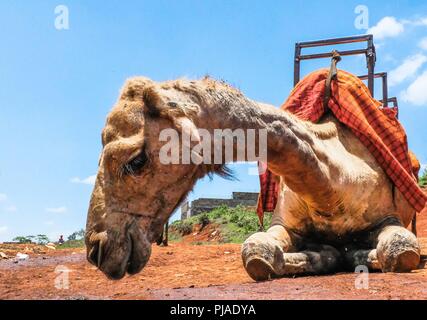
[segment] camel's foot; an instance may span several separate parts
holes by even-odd
[[[417,268],[420,262],[420,248],[416,236],[411,232],[400,226],[387,226],[382,229],[378,235],[377,244],[377,254],[379,263],[382,271],[385,272],[409,272]]]
[[[311,251],[307,250],[293,253],[285,252],[288,247],[281,241],[268,232],[260,232],[253,235],[246,240],[242,247],[242,257],[245,268],[251,278],[257,281],[261,281],[276,277],[303,274],[320,274],[335,272],[340,260],[340,254],[336,249],[330,246],[319,246],[317,251]]]
[[[283,264],[283,256],[284,252],[283,248],[283,244],[267,232],[258,232],[249,237],[242,245],[242,258],[245,269],[251,278],[257,281],[261,281],[268,280],[276,274],[276,270],[279,269],[281,264]]]

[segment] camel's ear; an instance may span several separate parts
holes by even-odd
[[[157,93],[153,86],[151,86],[144,89],[142,96],[145,108],[146,108],[147,113],[151,116],[155,117],[159,117],[165,107],[165,104],[161,98],[158,92]]]

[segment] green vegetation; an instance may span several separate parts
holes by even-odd
[[[201,224],[203,227],[210,223],[218,224],[219,226],[222,237],[222,241],[225,243],[242,243],[249,236],[259,230],[258,216],[255,211],[249,210],[243,207],[230,208],[226,206],[221,206],[209,212],[194,216],[184,220],[185,221],[176,221],[171,225],[169,234],[171,241],[177,241],[183,236],[191,233],[195,224]],[[264,226],[267,230],[271,222],[271,214],[266,213],[264,217]]]
[[[71,234],[67,237],[67,241],[66,241],[62,244],[56,247],[59,249],[74,248],[80,248],[85,246],[84,235],[85,237],[85,230],[83,229],[78,230],[80,231],[76,231]]]
[[[85,246],[84,238],[85,234],[85,230],[81,228],[81,230],[74,232],[67,237],[68,240],[62,244],[57,246],[58,249],[65,248],[79,248]],[[45,245],[52,241],[44,234],[40,234],[35,236],[34,235],[24,236],[18,236],[12,239],[12,241],[22,244],[32,244]]]
[[[80,230],[75,232],[74,232],[70,235],[69,235],[67,239],[69,240],[67,241],[72,241],[85,239],[84,238],[85,234],[85,230],[83,229]]]
[[[50,242],[49,238],[46,235],[40,234],[36,236],[31,235],[27,236],[18,236],[14,238],[11,240],[22,244],[28,243],[29,244],[33,243],[41,245],[44,245]]]
[[[190,221],[190,219],[187,219],[183,221],[178,221],[172,224],[173,227],[174,225],[174,229],[182,236],[189,235],[192,231],[193,226],[195,222],[194,221]]]
[[[40,234],[38,235],[37,235],[35,239],[36,239],[36,243],[40,245],[45,245],[49,243],[50,242],[49,238],[46,235]]]
[[[419,180],[419,185],[422,187],[427,187],[427,170],[426,168],[420,177]]]
[[[57,249],[77,248],[81,248],[85,246],[85,244],[84,239],[80,239],[78,240],[68,240],[66,241],[62,244],[57,246]]]
[[[22,244],[27,243],[32,243],[32,240],[27,236],[18,236],[14,238],[13,237],[12,241],[17,242]]]

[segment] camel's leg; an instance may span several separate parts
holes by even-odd
[[[328,273],[334,271],[339,261],[339,252],[330,246],[321,246],[318,252],[313,251],[287,252],[289,250],[295,250],[298,246],[296,245],[297,239],[289,234],[283,226],[275,225],[270,228],[267,232],[258,232],[249,237],[244,243],[242,247],[242,257],[245,268],[249,275],[256,281],[262,281],[274,277],[299,274],[315,274]]]
[[[284,262],[280,269],[277,270],[278,275],[314,274],[325,274],[335,272],[340,264],[341,256],[338,250],[328,245],[321,245],[317,251],[306,250],[294,253],[285,253],[283,257]]]
[[[408,272],[417,268],[420,262],[420,247],[417,239],[415,235],[404,227],[396,225],[389,225],[382,228],[378,232],[375,241],[378,260],[382,271],[385,272]]]

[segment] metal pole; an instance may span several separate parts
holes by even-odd
[[[370,91],[372,96],[374,96],[374,76],[375,70],[374,72],[375,66],[375,48],[373,42],[373,37],[374,36],[370,35],[368,41],[367,53],[366,53],[368,72],[368,87]]]
[[[387,84],[388,86],[387,79],[387,73],[384,73],[382,77],[382,82],[383,100],[383,107],[388,107],[388,89]]]
[[[296,43],[295,45],[295,49],[294,68],[294,87],[299,82],[300,78],[300,59],[301,49],[299,43]]]

